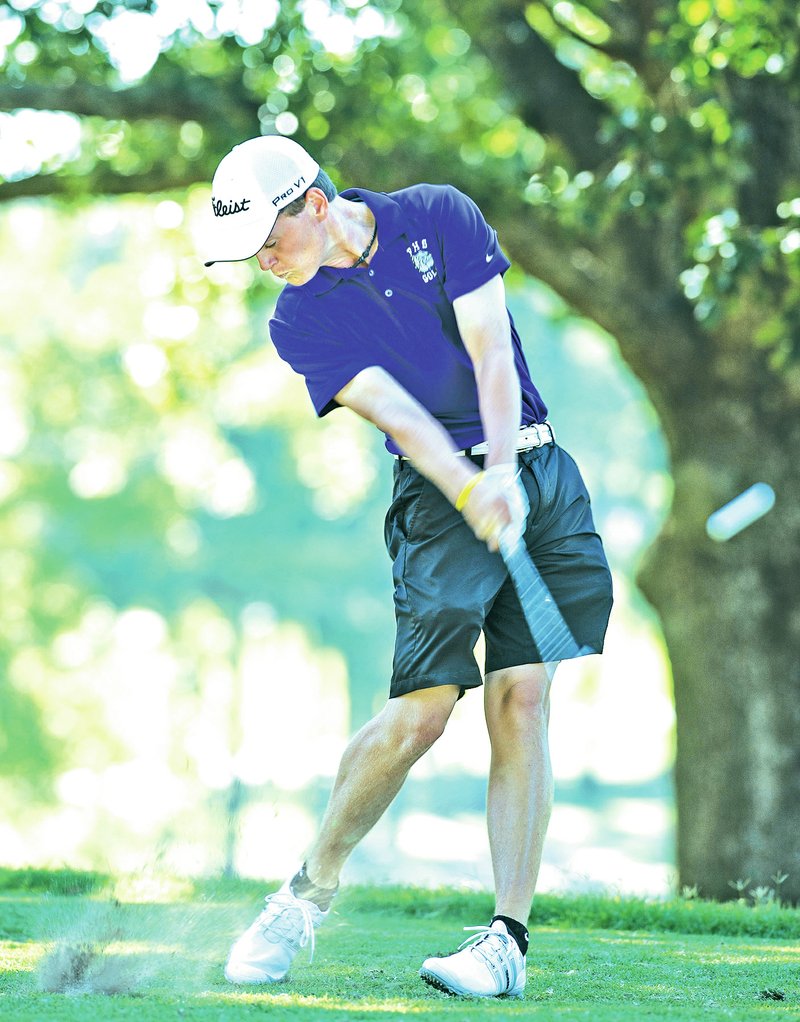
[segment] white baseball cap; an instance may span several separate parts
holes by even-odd
[[[280,210],[303,194],[313,184],[320,167],[301,145],[279,134],[254,138],[235,146],[219,163],[212,182],[211,211],[206,220],[201,237],[201,248],[206,267],[220,261],[237,261],[249,259],[259,251],[271,232]]]

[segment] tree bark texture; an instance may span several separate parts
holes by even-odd
[[[732,898],[736,881],[776,888],[776,874],[790,874],[777,893],[786,900],[800,902],[800,600],[800,481],[796,461],[786,453],[800,450],[798,415],[761,414],[751,389],[745,385],[738,396],[709,387],[705,403],[674,428],[681,442],[673,458],[675,493],[671,513],[640,574],[640,585],[660,616],[672,662],[677,723],[676,785],[679,823],[677,857],[681,885],[696,886],[703,897]],[[704,532],[706,515],[759,479],[769,481],[777,492],[777,503],[768,516],[722,544],[711,541]]]

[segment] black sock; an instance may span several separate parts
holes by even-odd
[[[529,934],[524,924],[512,918],[502,915],[495,915],[490,922],[498,920],[502,921],[506,926],[509,932],[515,939],[519,947],[523,957],[526,955],[529,944]]]
[[[301,869],[292,879],[290,883],[290,889],[296,897],[311,901],[323,911],[327,911],[338,890],[338,883],[333,889],[320,887],[308,877],[306,863],[303,863]]]

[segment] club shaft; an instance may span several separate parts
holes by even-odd
[[[501,540],[500,549],[518,596],[529,629],[540,654],[540,661],[546,663],[576,657],[593,651],[578,645],[551,594],[521,541],[510,543]]]

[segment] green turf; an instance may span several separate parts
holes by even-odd
[[[226,984],[220,972],[230,940],[251,921],[264,888],[259,884],[235,882],[116,881],[94,875],[0,871],[0,1018],[5,1022],[102,1022],[134,1018],[143,1022],[231,1022],[252,1019],[336,1022],[420,1019],[429,1022],[498,1018],[585,1019],[594,1022],[719,1019],[747,1022],[800,1020],[800,911],[775,906],[721,905],[699,901],[649,902],[637,899],[589,897],[539,897],[532,920],[526,999],[481,1001],[450,998],[422,985],[416,973],[426,955],[450,951],[464,937],[460,927],[485,922],[492,903],[485,894],[393,888],[348,888],[318,936],[314,963],[303,951],[287,983],[245,991]],[[62,945],[103,947],[94,978],[125,993],[45,992],[49,973],[41,967],[49,951]]]

